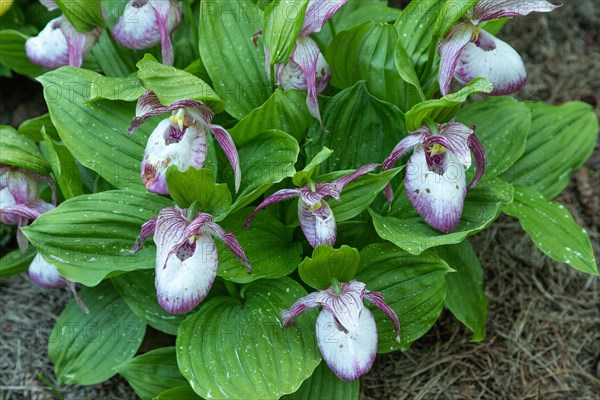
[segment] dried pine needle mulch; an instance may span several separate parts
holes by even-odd
[[[469,332],[446,311],[433,329],[405,352],[379,356],[374,368],[361,382],[361,400],[416,399],[596,399],[600,391],[600,305],[598,280],[547,259],[535,248],[514,219],[503,217],[489,229],[472,239],[485,270],[486,292],[490,300],[486,339],[480,343],[471,343]],[[509,23],[500,36],[522,54],[529,72],[529,84],[517,95],[521,99],[541,100],[557,104],[572,99],[585,101],[595,106],[600,116],[600,10],[593,0],[573,0],[552,14],[527,17]],[[71,296],[67,292],[40,289],[29,283],[26,277],[20,276],[0,282],[0,400],[22,399],[41,400],[57,398],[45,382],[36,376],[36,370],[49,381],[54,382],[53,370],[47,355],[47,344],[54,321]],[[584,169],[576,174],[565,193],[558,198],[590,233],[598,257],[600,253],[600,211],[598,205],[600,197],[600,152],[598,148]],[[105,383],[88,387],[64,386],[59,389],[67,399],[120,400],[135,399],[133,392],[120,377]]]

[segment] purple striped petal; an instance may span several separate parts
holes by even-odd
[[[360,313],[356,329],[350,331],[345,329],[338,323],[331,312],[326,309],[322,310],[317,319],[316,335],[319,348],[324,360],[330,369],[341,379],[347,381],[354,381],[369,371],[374,363],[377,352],[378,336],[375,320],[372,314],[368,309],[363,307]]]
[[[463,51],[472,39],[477,27],[469,23],[458,23],[452,27],[446,36],[438,46],[438,51],[440,55],[440,63],[438,75],[438,80],[441,92],[443,96],[448,95],[450,88],[450,84],[458,62]]]
[[[320,292],[313,292],[299,299],[288,309],[281,311],[282,323],[283,326],[286,327],[292,324],[293,320],[299,315],[308,309],[316,307],[319,305],[316,301],[318,296],[320,296]]]
[[[309,2],[305,14],[305,16],[300,35],[303,36],[307,36],[320,31],[325,24],[340,8],[346,4],[348,0],[309,0]]]
[[[23,204],[17,204],[0,210],[0,222],[8,224],[13,224],[16,222],[3,222],[6,221],[12,221],[17,218],[23,218],[29,220],[35,219],[45,212],[54,209],[55,206],[40,199],[35,199]]]
[[[212,236],[217,238],[225,244],[229,249],[239,260],[246,268],[248,273],[252,275],[252,268],[250,262],[247,257],[243,249],[234,234],[230,232],[226,232],[217,224],[213,222],[207,222],[204,226],[204,230]]]
[[[400,326],[399,321],[397,315],[393,309],[386,303],[381,293],[374,291],[370,291],[366,290],[364,296],[365,298],[378,308],[384,313],[389,316],[394,326],[397,335],[395,340],[400,343]]]
[[[192,243],[187,242],[168,258],[164,267],[157,263],[155,271],[156,273],[155,284],[157,291],[157,298],[159,303],[164,310],[173,314],[181,314],[193,310],[207,295],[215,279],[218,265],[218,253],[212,238],[206,234],[198,234]]]
[[[152,218],[152,219],[143,224],[141,227],[140,233],[137,238],[132,249],[130,251],[133,255],[144,247],[144,243],[149,237],[154,235],[156,228],[156,218]]]
[[[476,171],[473,179],[468,186],[467,190],[469,190],[475,186],[482,178],[487,168],[487,156],[485,151],[481,143],[477,137],[473,133],[468,139],[469,148],[473,151],[475,158]]]
[[[381,164],[372,163],[361,167],[352,173],[343,176],[334,180],[332,184],[339,193],[344,189],[344,187],[354,180],[366,174],[371,172],[377,168]]]
[[[405,191],[411,203],[422,218],[432,227],[442,232],[448,233],[455,229],[460,221],[467,189],[465,171],[459,159],[450,151],[444,152],[443,175],[429,169],[424,148],[417,147],[408,162],[405,179]]]
[[[473,18],[480,22],[501,18],[524,16],[534,12],[549,12],[561,6],[559,5],[554,5],[544,0],[481,0],[473,7]]]
[[[210,129],[213,135],[224,152],[231,165],[234,175],[235,188],[236,194],[239,190],[241,179],[241,174],[240,163],[238,153],[235,145],[232,138],[228,132],[223,127],[216,125],[210,125]]]
[[[320,244],[328,244],[334,246],[336,241],[337,233],[337,229],[333,213],[329,205],[324,201],[320,201],[312,205],[308,204],[301,198],[298,203],[298,216],[301,228],[306,238],[313,248],[317,247]]]
[[[463,125],[463,124],[452,121],[451,122],[441,125],[440,130],[440,135],[447,140],[445,144],[438,142],[451,151],[457,156],[466,169],[470,168],[471,164],[471,154],[468,142],[470,136],[474,134],[474,128]]]
[[[487,50],[477,46],[477,43],[468,43],[464,48],[460,55],[454,71],[454,76],[460,83],[464,85],[476,78],[481,77],[485,78],[495,86],[490,95],[504,95],[513,93],[524,87],[526,80],[526,70],[520,55],[508,44],[482,30],[478,36],[485,42],[492,41],[495,43],[495,49],[491,50]]]
[[[171,41],[170,34],[171,30],[169,26],[169,17],[172,8],[179,10],[179,8],[176,4],[172,4],[170,1],[158,0],[151,0],[151,2],[154,12],[159,32],[161,44],[162,63],[168,65],[173,65],[174,59],[173,47]],[[174,17],[175,18],[181,19],[181,15],[179,12],[179,15]]]
[[[319,202],[324,198],[332,198],[339,201],[341,193],[332,183],[326,183],[316,182],[314,185],[314,192],[308,184],[300,189],[302,201],[311,206]]]
[[[431,133],[427,128],[423,128],[411,133],[400,141],[393,150],[391,154],[383,162],[381,171],[384,172],[393,168],[396,162],[405,154],[416,146],[423,142],[427,136]],[[387,199],[390,203],[393,201],[394,197],[393,189],[390,182],[384,189],[384,193]]]
[[[28,58],[32,63],[39,65],[45,68],[52,69],[58,68],[69,64],[69,54],[67,41],[61,29],[63,16],[50,20],[47,24],[36,36],[28,39],[25,44],[25,51]]]
[[[61,289],[67,286],[67,281],[59,272],[55,266],[49,263],[38,253],[28,268],[28,275],[35,284],[41,287],[51,289]]]
[[[169,258],[176,250],[180,246],[190,239],[184,235],[185,229],[189,223],[186,213],[178,207],[167,207],[160,211],[156,220],[154,236],[154,240],[157,249],[156,258],[156,269],[165,267]]]
[[[365,292],[366,284],[354,280],[347,283],[340,283],[340,293],[336,293],[335,289],[331,285],[328,289],[319,292],[320,294],[317,300],[318,303],[331,312],[337,321],[345,330],[350,331],[357,330],[359,323],[360,314],[364,306],[362,299]]]
[[[283,189],[276,192],[260,203],[255,209],[248,217],[245,222],[244,229],[247,229],[251,224],[253,219],[257,212],[270,205],[280,201],[300,196],[300,189]]]
[[[99,37],[103,30],[99,28],[97,28],[89,32],[83,33],[78,32],[64,16],[61,25],[61,30],[66,40],[68,52],[68,65],[75,67],[81,67],[83,61],[83,57],[89,53],[94,44],[98,41]]]

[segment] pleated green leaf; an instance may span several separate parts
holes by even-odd
[[[199,210],[217,217],[227,212],[232,203],[232,196],[226,184],[216,184],[214,174],[210,170],[205,168],[198,170],[194,168],[190,168],[184,172],[180,172],[177,166],[171,166],[167,171],[166,177],[170,195],[181,208],[187,208],[195,201],[199,202]]]
[[[102,27],[106,27],[106,24],[101,7],[101,0],[87,0],[84,2],[76,2],[65,0],[56,0],[57,5],[58,5],[63,13],[75,28],[78,32],[86,32],[90,31],[98,26]]]
[[[60,140],[57,132],[50,118],[49,114],[44,114],[40,116],[35,118],[29,119],[21,123],[18,128],[18,133],[25,136],[34,141],[37,142],[44,140],[44,139],[41,133],[42,126],[45,130],[46,134],[55,140]]]
[[[296,41],[300,33],[304,19],[306,9],[309,2],[308,0],[275,0],[264,10],[263,36],[265,45],[269,48],[271,55],[271,64],[284,64],[288,59],[295,46]]]
[[[317,290],[323,290],[332,285],[332,278],[336,278],[340,282],[347,282],[351,281],[358,270],[360,257],[357,249],[344,245],[337,249],[329,245],[319,245],[313,250],[312,257],[307,257],[302,261],[298,267],[298,272],[304,283]]]
[[[0,258],[0,280],[10,276],[18,274],[27,270],[37,253],[36,249],[30,246],[26,252],[23,252],[18,249],[9,252]]]
[[[193,390],[188,384],[184,386],[178,386],[160,393],[154,400],[202,400]]]
[[[47,174],[51,171],[50,166],[47,161],[43,158],[34,142],[25,136],[21,135],[12,126],[0,125],[0,144],[1,148],[0,155],[0,164],[5,164],[26,169],[35,172],[43,174]]]
[[[0,31],[0,43],[3,43],[0,47],[0,64],[1,64],[17,72],[18,73],[32,78],[42,74],[45,70],[41,67],[31,62],[27,57],[25,51],[25,43],[29,36],[15,30],[6,29]]]
[[[49,161],[53,177],[65,199],[68,199],[83,194],[83,187],[80,170],[70,151],[63,145],[55,141],[45,134],[45,128],[42,128],[42,133],[44,136],[44,141],[40,143],[40,147],[47,160]]]
[[[303,383],[297,392],[282,397],[281,400],[314,400],[318,399],[327,400],[358,400],[360,384],[359,380],[351,382],[342,381],[329,369],[325,362],[321,362],[314,372],[312,376]]]

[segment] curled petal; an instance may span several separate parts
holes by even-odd
[[[157,25],[160,37],[162,56],[162,63],[168,65],[173,65],[174,59],[173,47],[171,41],[170,35],[171,31],[175,29],[181,19],[181,13],[178,5],[169,1],[161,0],[151,0],[150,2],[154,10]],[[173,19],[178,21],[175,23],[171,20],[171,25],[175,24],[175,27],[168,25],[172,8],[174,11]]]
[[[214,242],[208,234],[199,234],[192,243],[187,242],[166,259],[166,263],[163,268],[157,263],[155,271],[156,275],[155,284],[157,291],[157,299],[162,308],[173,314],[181,314],[193,310],[207,295],[216,277],[218,262],[218,253]]]
[[[467,45],[472,39],[476,27],[469,23],[458,23],[452,27],[438,47],[438,51],[440,55],[440,63],[438,76],[438,80],[441,92],[444,96],[448,94],[450,89],[450,84],[460,56]]]
[[[447,139],[447,146],[442,143],[442,145],[453,152],[459,159],[466,169],[470,168],[471,164],[471,155],[468,142],[470,136],[474,135],[474,129],[454,121],[444,124],[440,128],[440,133],[443,138]]]
[[[422,129],[408,135],[399,142],[388,157],[384,161],[382,167],[382,172],[392,169],[396,162],[405,154],[423,141],[430,132],[428,129]],[[393,201],[394,195],[391,183],[385,186],[384,192],[387,199],[390,203]]]
[[[336,293],[335,289],[331,287],[324,291],[319,292],[320,296],[318,297],[317,302],[332,313],[336,320],[342,328],[348,331],[353,331],[358,328],[361,311],[363,310],[364,306],[362,299],[365,292],[366,284],[354,280],[347,283],[340,283],[340,293]]]
[[[281,311],[282,323],[284,327],[286,327],[292,324],[293,320],[300,314],[308,309],[316,307],[319,305],[316,301],[318,296],[320,295],[319,292],[313,292],[299,299],[288,309]]]
[[[346,4],[348,0],[329,0],[325,1],[321,0],[309,0],[304,19],[300,35],[303,36],[307,36],[320,31],[325,24],[340,8]]]
[[[51,289],[60,289],[67,286],[67,281],[59,272],[55,266],[49,263],[38,253],[30,265],[28,271],[28,275],[35,284],[41,287]]]
[[[152,219],[143,224],[141,227],[140,233],[137,238],[132,249],[130,251],[133,255],[143,248],[145,242],[150,236],[154,235],[156,228],[156,218],[152,218]]]
[[[519,54],[510,46],[506,43],[482,30],[479,35],[481,40],[485,42],[493,41],[496,44],[494,50],[487,50],[481,47],[478,47],[477,43],[468,43],[461,53],[454,71],[454,76],[460,83],[465,84],[476,78],[481,77],[485,78],[494,85],[491,95],[506,95],[517,91],[525,85],[527,75],[525,67]]]
[[[473,134],[474,135],[469,136],[468,141],[469,148],[473,151],[475,158],[476,170],[475,175],[472,180],[468,186],[467,190],[469,190],[475,186],[480,181],[484,174],[487,168],[487,156],[485,151],[481,143],[477,137]]]
[[[561,6],[559,5],[554,5],[544,0],[529,0],[525,1],[521,0],[481,0],[473,7],[473,18],[480,22],[501,18],[524,16],[534,12],[549,12]]]
[[[298,205],[298,216],[301,228],[306,238],[313,248],[321,244],[335,245],[337,234],[337,229],[334,216],[330,207],[325,201],[321,201],[312,205],[308,204],[300,198]]]
[[[212,236],[217,238],[223,242],[230,250],[240,261],[246,268],[248,273],[252,275],[252,268],[250,262],[247,257],[243,249],[234,234],[230,232],[226,232],[217,224],[213,222],[207,222],[204,227],[204,230]]]
[[[443,174],[430,170],[426,159],[425,150],[421,147],[417,147],[408,162],[405,179],[405,191],[411,203],[419,214],[429,225],[438,230],[446,233],[454,230],[460,221],[467,189],[465,171],[459,159],[451,152],[445,152],[442,168]]]
[[[321,311],[317,319],[316,335],[319,348],[324,360],[330,369],[341,379],[347,381],[353,381],[365,374],[371,369],[377,353],[378,337],[377,329],[374,317],[368,309],[363,307],[360,313],[356,329],[349,331],[339,324],[332,313],[325,308]]]
[[[374,291],[365,291],[364,297],[383,312],[390,317],[395,329],[397,335],[395,340],[400,343],[400,338],[399,336],[400,332],[400,328],[399,321],[397,315],[393,309],[386,303],[381,293]]]
[[[241,180],[241,174],[240,163],[238,153],[235,145],[229,133],[225,129],[220,126],[216,125],[210,125],[210,130],[224,152],[231,165],[234,175],[235,189],[237,194],[239,190]]]
[[[333,198],[339,201],[341,193],[332,183],[322,183],[318,182],[314,184],[314,190],[308,185],[301,188],[300,189],[302,201],[311,206],[319,202],[324,198]]]
[[[246,220],[244,227],[246,229],[249,227],[253,219],[257,212],[270,205],[280,201],[300,196],[300,189],[284,189],[276,192],[261,202],[249,216]]]
[[[371,172],[377,168],[380,164],[372,163],[361,167],[352,173],[343,176],[334,180],[332,184],[336,189],[337,191],[341,192],[344,188],[347,185],[354,180],[366,174]]]
[[[10,207],[5,208],[0,211],[3,215],[2,219],[6,216],[12,215],[16,217],[24,218],[28,220],[32,220],[37,218],[43,213],[54,209],[54,205],[47,203],[40,199],[35,199],[23,204],[16,204]]]

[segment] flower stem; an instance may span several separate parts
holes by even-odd
[[[191,0],[185,0],[185,6],[187,17],[190,21],[192,30],[193,30],[194,36],[194,41],[195,45],[194,47],[196,55],[199,57],[199,35],[197,23],[191,6]]]

